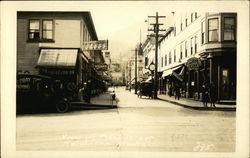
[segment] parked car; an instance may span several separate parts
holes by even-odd
[[[68,98],[63,92],[63,87],[61,82],[50,77],[41,75],[25,74],[18,74],[17,77],[16,90],[17,98],[16,96],[17,106],[17,112],[24,109],[28,108],[37,109],[35,108],[46,107],[53,108],[58,112],[66,112],[68,111],[70,107],[70,103]]]
[[[150,82],[149,82],[143,81],[145,82],[141,82],[139,86],[139,88],[138,97],[142,98],[142,96],[146,96],[150,98],[152,98],[153,92],[153,84]]]

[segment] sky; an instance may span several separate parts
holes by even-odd
[[[155,16],[157,10],[159,15],[167,17],[159,21],[164,23],[166,28],[171,22],[172,15],[170,10],[166,10],[164,6],[160,3],[144,2],[131,2],[125,1],[127,2],[96,2],[94,6],[88,5],[89,10],[91,13],[95,27],[99,40],[103,40],[108,39],[109,41],[109,50],[111,54],[111,58],[115,58],[125,60],[130,56],[134,54],[134,50],[137,44],[141,41],[142,43],[145,41],[148,31],[147,32],[148,26],[148,22],[144,21],[148,19],[148,16]],[[151,18],[150,23],[154,22]]]

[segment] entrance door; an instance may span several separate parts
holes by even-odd
[[[221,85],[220,89],[221,93],[221,98],[222,100],[229,99],[230,90],[229,83],[230,83],[229,80],[229,70],[227,69],[222,69],[221,74]]]

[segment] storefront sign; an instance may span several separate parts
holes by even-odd
[[[189,70],[198,70],[201,65],[201,60],[198,58],[195,57],[188,59],[186,65]]]
[[[108,69],[108,65],[106,64],[95,64],[95,69],[96,67],[97,71],[107,71]]]
[[[58,70],[53,69],[53,70],[46,69],[42,69],[39,71],[43,74],[50,75],[57,75],[62,76],[67,75],[65,76],[70,75],[74,75],[74,70],[64,70],[56,69]]]
[[[101,40],[97,41],[88,41],[83,43],[83,50],[108,50],[108,40]]]

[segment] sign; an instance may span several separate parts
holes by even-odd
[[[83,42],[83,50],[89,50],[87,51],[94,50],[108,50],[108,40],[100,40],[98,41],[89,41]]]
[[[49,70],[51,69],[40,69],[40,71],[42,74],[51,75],[55,75],[62,76],[66,75],[66,76],[70,75],[74,75],[74,70],[67,70],[55,69]]]
[[[201,60],[199,58],[193,57],[189,59],[188,58],[186,65],[189,70],[198,70],[201,65]]]
[[[106,64],[95,64],[95,69],[96,67],[97,71],[107,71],[108,69],[108,65]]]

